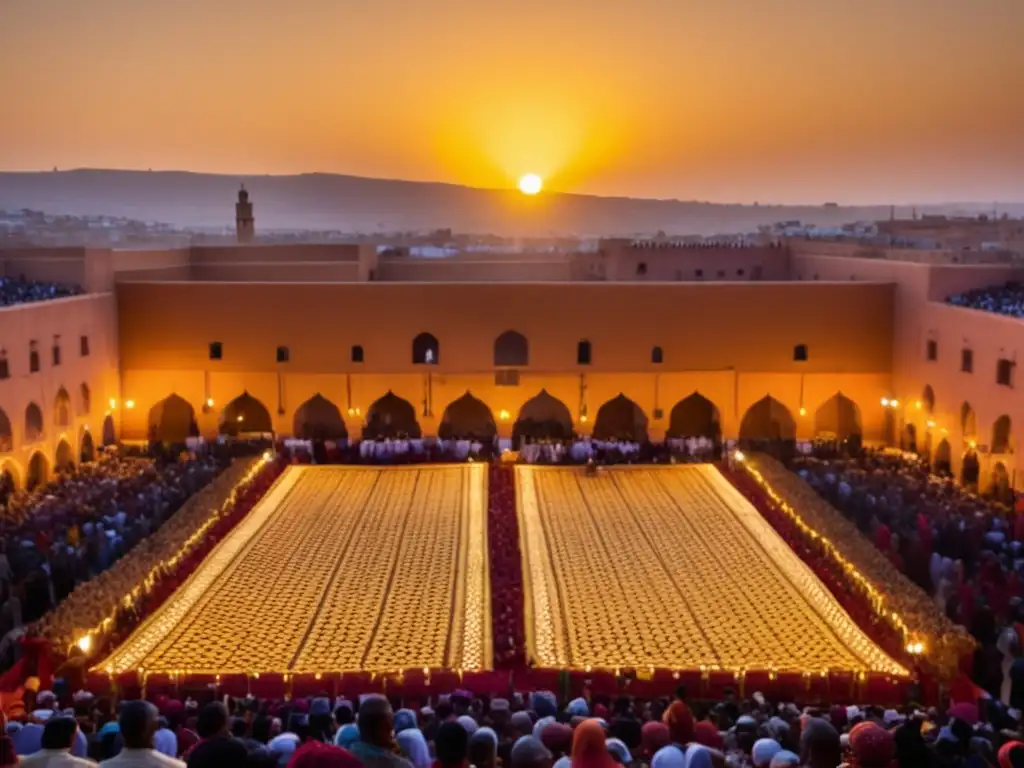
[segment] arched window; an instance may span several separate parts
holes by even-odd
[[[432,334],[425,332],[416,336],[413,341],[412,348],[412,360],[413,364],[435,365],[439,363],[439,342]]]
[[[656,346],[652,348],[651,355],[651,360],[652,364],[663,364],[663,351],[660,346]]]
[[[44,434],[44,421],[42,412],[38,405],[34,403],[30,403],[26,408],[25,417],[25,429],[24,440],[29,443],[34,442],[42,438]]]
[[[793,361],[804,362],[808,361],[808,349],[806,344],[798,344],[794,346],[793,357]]]
[[[518,332],[510,330],[501,334],[495,339],[493,347],[493,362],[496,367],[526,367],[529,362],[529,347],[527,338]]]
[[[80,393],[82,408],[81,415],[88,415],[91,410],[91,392],[89,386],[85,383],[80,384]]]
[[[577,353],[577,363],[580,365],[587,365],[591,364],[591,343],[585,339],[578,342]]]

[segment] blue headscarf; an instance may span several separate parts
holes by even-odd
[[[348,724],[341,728],[338,732],[335,738],[335,744],[343,748],[348,749],[354,744],[360,740],[359,727],[353,724]]]
[[[394,730],[396,734],[408,729],[417,727],[417,718],[415,712],[410,709],[405,708],[397,711],[394,717]]]

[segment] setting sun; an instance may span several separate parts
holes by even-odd
[[[542,180],[538,174],[524,174],[519,180],[519,188],[522,193],[528,195],[535,195],[541,191],[543,184]]]

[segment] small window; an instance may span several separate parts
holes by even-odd
[[[222,360],[223,356],[222,342],[211,342],[209,345],[209,360]]]
[[[1002,358],[997,361],[997,369],[996,380],[998,385],[1009,387],[1013,388],[1013,373],[1015,366],[1015,362],[1008,359]]]
[[[589,365],[591,362],[591,345],[589,341],[583,340],[578,343],[577,352],[577,363],[580,365]]]
[[[973,373],[973,350],[967,348],[962,349],[961,364],[961,372]]]
[[[819,279],[819,274],[815,273],[813,277],[813,280],[818,281]]]
[[[495,386],[510,386],[515,387],[520,385],[520,371],[513,369],[504,369],[495,372]]]
[[[353,345],[351,348],[351,362],[356,363],[364,363],[364,353],[362,345]]]
[[[5,353],[0,359],[0,380],[4,380],[10,378],[9,363]]]
[[[695,272],[695,277],[700,278],[704,277],[703,276],[703,269],[696,269]]]
[[[656,346],[652,348],[651,357],[651,362],[654,364],[663,364],[663,351],[660,346]]]
[[[742,268],[738,268],[736,271],[736,275],[741,277],[745,275],[745,270]]]
[[[58,344],[54,344],[52,348],[52,365],[55,367],[60,366],[61,362],[61,349]]]
[[[30,354],[29,369],[30,373],[40,372],[40,362],[39,353],[36,347],[36,342],[30,342]]]
[[[647,266],[646,262],[639,262],[636,267],[636,276],[645,276],[647,273]]]
[[[937,361],[937,341],[933,340],[928,340],[926,347],[926,360],[932,362]]]
[[[794,346],[793,355],[793,360],[799,362],[806,362],[808,359],[808,349],[806,344],[799,344]]]
[[[726,277],[726,273],[725,270],[718,270],[717,274],[717,278],[722,279]]]
[[[285,346],[279,346],[276,350],[276,361],[279,363],[285,363],[289,362],[290,355],[289,348]]]
[[[80,356],[83,357],[89,356],[90,353],[89,338],[87,335],[81,335],[80,338]]]

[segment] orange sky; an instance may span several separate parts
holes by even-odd
[[[863,202],[1024,199],[1024,0],[384,0],[0,0],[0,68],[5,86],[0,108],[0,169],[95,167],[169,168],[230,173],[287,173],[321,171],[504,187],[529,170],[545,176],[548,188],[588,193],[750,202]]]

